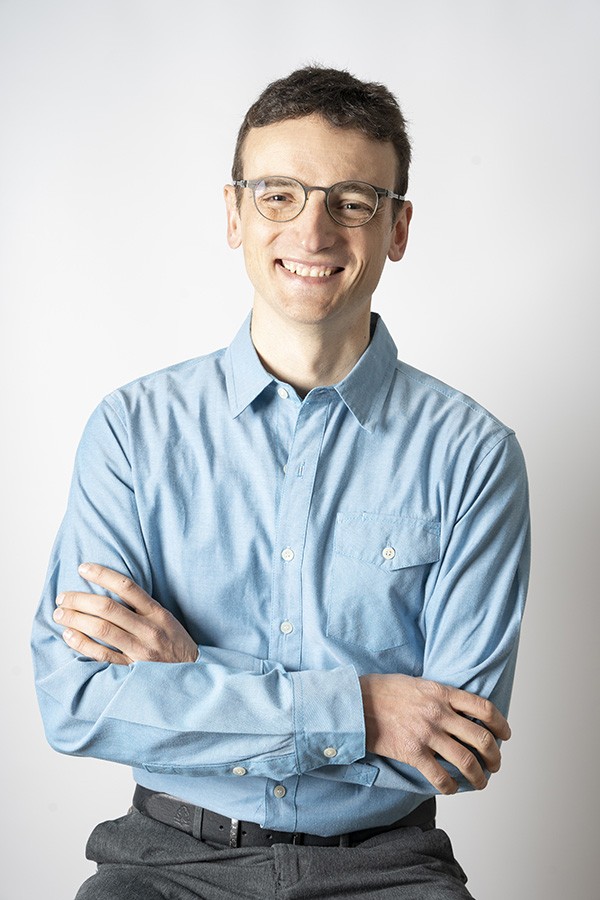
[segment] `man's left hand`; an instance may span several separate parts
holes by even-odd
[[[79,574],[88,581],[110,591],[124,601],[124,605],[107,596],[81,592],[64,592],[58,596],[54,620],[65,628],[63,638],[72,649],[97,661],[126,665],[138,661],[147,661],[172,663],[195,662],[199,653],[195,642],[178,620],[131,579],[115,571],[96,564],[81,564]]]

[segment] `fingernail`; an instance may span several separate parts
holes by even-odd
[[[68,629],[64,629],[66,630],[63,633],[63,638],[67,641],[71,639],[73,635],[73,634],[72,630]]]
[[[64,612],[62,609],[59,608],[54,611],[54,615],[53,616],[56,622],[63,618]]]
[[[90,568],[90,564],[88,563],[82,563],[78,568],[79,573],[84,573],[89,572]]]
[[[64,593],[60,593],[56,598],[56,604],[60,606],[63,602],[65,598],[65,594]]]

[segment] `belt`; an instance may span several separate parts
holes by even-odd
[[[346,834],[326,837],[304,833],[282,832],[264,828],[255,823],[232,819],[206,809],[185,802],[168,794],[151,791],[137,784],[133,799],[133,807],[146,816],[162,823],[176,828],[200,840],[232,848],[245,847],[267,847],[277,843],[311,846],[354,846],[376,835],[404,827],[416,826],[426,830],[435,827],[436,798],[426,800],[406,816],[388,825],[351,832]]]

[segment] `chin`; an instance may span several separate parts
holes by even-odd
[[[339,313],[339,309],[330,305],[325,306],[321,304],[297,303],[282,307],[279,305],[278,310],[284,317],[300,324],[315,325],[336,318]]]

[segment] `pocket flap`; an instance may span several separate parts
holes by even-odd
[[[393,570],[438,562],[440,554],[440,524],[434,520],[425,520],[408,517],[365,513],[353,514],[338,513],[336,520],[334,547],[336,553],[388,570]]]

